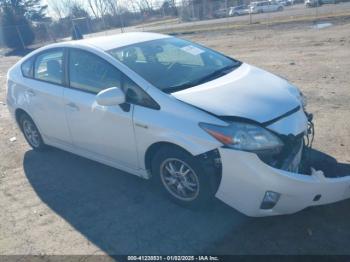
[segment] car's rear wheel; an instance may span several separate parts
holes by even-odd
[[[46,146],[43,141],[40,133],[38,129],[33,121],[26,113],[22,113],[20,117],[19,116],[19,121],[20,127],[28,144],[35,150],[42,150],[46,148]]]
[[[213,199],[217,186],[217,181],[214,170],[207,167],[203,169],[203,165],[200,160],[183,150],[173,147],[164,147],[156,153],[152,161],[152,172],[159,187],[175,202],[182,205],[196,207],[202,207],[209,200]]]

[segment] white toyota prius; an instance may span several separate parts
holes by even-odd
[[[29,144],[36,150],[43,150],[47,145],[56,147],[114,167],[146,179],[153,178],[175,202],[190,206],[200,206],[215,197],[248,216],[263,216],[293,213],[310,206],[331,203],[350,197],[350,176],[331,178],[316,170],[302,173],[300,168],[306,143],[304,138],[313,135],[312,117],[305,110],[304,97],[297,88],[284,79],[250,65],[243,63],[200,45],[170,36],[152,33],[126,33],[117,35],[54,44],[41,48],[24,57],[9,70],[7,86],[7,104]]]

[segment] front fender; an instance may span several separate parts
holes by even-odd
[[[149,147],[156,143],[163,142],[174,144],[184,149],[195,156],[222,146],[222,144],[199,127],[199,122],[212,122],[216,120],[213,116],[208,117],[206,113],[198,111],[198,113],[188,110],[186,112],[173,114],[166,111],[149,109],[147,108],[135,107],[134,114],[134,128],[139,160],[139,167],[145,170],[145,155]],[[211,121],[211,117],[215,119]]]

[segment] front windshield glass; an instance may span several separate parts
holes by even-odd
[[[238,67],[241,63],[207,48],[201,46],[188,41],[171,37],[134,44],[111,50],[107,52],[159,89],[167,93],[178,91],[210,81],[226,74]]]

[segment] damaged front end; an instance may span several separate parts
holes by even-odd
[[[318,170],[317,166],[313,166],[310,155],[314,132],[312,116],[299,109],[297,113],[271,124],[268,128],[273,128],[277,134],[276,129],[282,130],[288,124],[292,131],[294,127],[295,134],[278,134],[284,146],[274,152],[245,152],[223,147],[219,149],[222,166],[222,176],[216,197],[232,207],[249,216],[268,216],[294,213],[310,206],[327,204],[350,198],[350,173],[344,176],[328,177],[322,170]],[[306,119],[306,128],[301,132],[303,123]]]
[[[267,153],[257,154],[260,159],[265,163],[275,168],[291,172],[300,172],[307,173],[309,169],[311,173],[311,164],[306,153],[312,149],[312,145],[314,138],[314,132],[313,115],[306,112],[304,113],[307,117],[307,130],[297,135],[280,135],[281,140],[282,140],[284,145],[280,152],[272,153]]]

